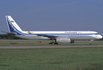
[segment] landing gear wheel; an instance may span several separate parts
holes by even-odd
[[[52,42],[48,43],[51,44],[58,44],[56,40],[56,39],[52,39]],[[55,42],[53,41],[55,40]]]
[[[54,44],[58,44],[56,41]]]
[[[49,44],[54,44],[54,42],[50,42]]]
[[[74,43],[74,39],[73,41],[72,39],[70,43]]]
[[[56,42],[51,42],[48,44],[59,44]]]

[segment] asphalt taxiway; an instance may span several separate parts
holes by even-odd
[[[87,46],[0,46],[0,48],[62,48],[75,47],[103,47],[103,45],[89,45]]]

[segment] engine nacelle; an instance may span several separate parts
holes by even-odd
[[[59,37],[55,39],[57,40],[55,41],[60,42],[67,43],[71,43],[71,42],[70,38],[66,37]]]

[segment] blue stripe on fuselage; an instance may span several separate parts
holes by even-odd
[[[71,33],[46,33],[42,34],[39,35],[96,35],[96,33],[79,33],[75,34]]]
[[[22,32],[17,29],[11,22],[7,16],[7,21],[9,26],[10,32],[15,33],[17,33],[17,35],[30,35],[32,34],[24,33]],[[96,33],[44,33],[40,35],[55,35],[53,36],[58,35],[96,35]],[[38,34],[40,34],[39,32]]]
[[[16,28],[10,21],[8,17],[7,16],[7,21],[9,26],[10,32],[15,33],[17,33],[17,35],[25,35],[23,34],[27,35],[26,34],[21,32],[17,29]]]

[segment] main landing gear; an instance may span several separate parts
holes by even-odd
[[[55,38],[54,40],[51,40],[53,41],[48,44],[58,44]]]
[[[90,45],[92,45],[92,41],[94,40],[90,40],[89,46]]]

